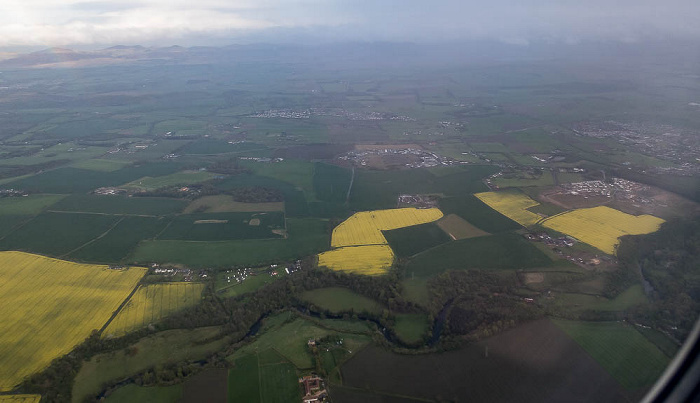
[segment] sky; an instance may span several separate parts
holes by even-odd
[[[636,42],[649,40],[700,39],[700,0],[438,0],[426,1],[404,0],[91,0],[0,0],[0,47],[25,46],[44,47],[57,46],[158,45],[212,45],[259,42],[280,42],[387,41],[422,42],[491,40],[524,45],[535,42],[576,43],[590,41]]]

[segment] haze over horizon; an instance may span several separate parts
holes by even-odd
[[[700,38],[700,26],[696,23],[700,12],[700,2],[688,0],[675,0],[664,2],[623,0],[612,4],[603,0],[594,0],[585,2],[537,0],[518,1],[498,0],[489,2],[446,0],[435,2],[402,1],[296,0],[292,1],[270,0],[202,0],[195,2],[179,0],[86,1],[82,0],[7,0],[0,7],[0,47],[101,47],[119,44],[130,45],[217,45],[260,42],[281,43],[319,43],[339,41],[398,41],[421,42],[492,40],[510,44],[526,45],[535,42],[558,43],[577,43],[589,41],[640,42],[651,40],[694,40]]]

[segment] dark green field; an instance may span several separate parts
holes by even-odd
[[[214,242],[165,241],[161,240],[142,242],[129,260],[135,262],[165,262],[186,264],[193,267],[254,266],[297,259],[327,250],[330,246],[330,233],[326,221],[313,219],[287,219],[288,239],[250,240]]]
[[[182,169],[181,164],[169,162],[155,162],[129,166],[112,172],[103,172],[67,167],[52,170],[12,182],[8,186],[33,192],[52,193],[85,193],[100,187],[117,186],[147,176],[155,177],[174,173]]]
[[[8,235],[0,243],[0,249],[7,250],[19,250],[53,256],[61,256],[68,253],[109,230],[121,217],[95,214],[57,213],[42,213]]]
[[[440,199],[440,207],[445,215],[452,214],[456,214],[475,226],[489,233],[498,233],[522,228],[519,224],[502,215],[485,204],[473,195],[458,197],[451,197]]]
[[[78,195],[72,195],[51,206],[49,210],[56,211],[89,212],[111,214],[140,215],[165,215],[177,213],[181,211],[187,206],[188,202],[183,200],[166,198],[156,198],[134,197],[103,195],[92,195],[80,194]]]
[[[439,176],[434,175],[427,169],[420,169],[385,171],[372,171],[361,169],[356,170],[356,174],[350,198],[350,206],[356,210],[367,210],[391,208],[396,207],[398,194],[443,194],[449,196],[462,196],[488,190],[486,186],[482,183],[482,179],[495,172],[497,168],[490,166],[473,166],[456,173]]]
[[[84,261],[102,263],[118,263],[123,261],[136,247],[140,241],[153,238],[168,225],[170,220],[165,218],[129,216],[124,218],[104,236],[70,254],[68,258],[80,261]]]
[[[0,215],[0,239],[1,239],[10,233],[16,228],[28,221],[32,219],[32,216],[26,215]]]
[[[412,258],[406,267],[406,272],[409,276],[414,275],[421,277],[429,277],[448,270],[479,269],[503,269],[512,270],[548,266],[554,264],[546,255],[518,234],[510,233],[494,235],[454,241],[434,248]]]
[[[296,369],[291,363],[287,362],[263,365],[259,366],[260,376],[260,385],[262,400],[263,403],[284,403],[293,402],[300,400],[301,394]]]
[[[233,367],[229,370],[228,385],[228,402],[248,402],[252,403],[261,402],[260,385],[260,380],[257,354],[250,354],[236,360]]]
[[[349,169],[323,163],[316,163],[314,166],[313,183],[315,194],[318,199],[326,202],[345,203],[349,189],[352,173]]]
[[[400,257],[409,257],[426,250],[450,241],[452,238],[434,223],[427,223],[383,232],[385,237],[395,254]]]
[[[158,236],[159,240],[215,241],[251,239],[282,238],[282,235],[273,233],[272,230],[283,230],[285,226],[283,212],[268,212],[266,213],[211,213],[189,214],[176,216],[164,231]],[[251,220],[258,220],[260,225],[250,225]]]
[[[618,322],[579,322],[558,320],[553,322],[564,331],[576,342],[625,388],[632,390],[649,387],[656,381],[671,360],[652,343],[630,325]]]
[[[161,403],[174,403],[179,402],[182,397],[182,385],[180,384],[169,386],[143,387],[134,384],[130,384],[117,389],[104,400],[107,403],[127,403],[138,402]]]

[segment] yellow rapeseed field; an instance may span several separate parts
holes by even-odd
[[[104,331],[103,337],[118,337],[156,322],[173,312],[197,304],[201,299],[201,295],[205,285],[201,283],[175,282],[157,284],[140,287],[134,294]]]
[[[22,395],[0,395],[0,403],[39,403],[41,399],[41,395],[20,394]]]
[[[583,242],[593,246],[609,254],[613,254],[621,236],[646,234],[656,231],[665,220],[649,215],[635,216],[604,206],[580,209],[560,214],[547,219],[541,225],[571,236]]]
[[[392,266],[394,254],[382,232],[384,230],[391,230],[435,221],[443,217],[443,213],[437,208],[424,209],[410,208],[401,208],[399,209],[381,210],[358,212],[340,224],[333,230],[331,244],[332,248],[339,248],[319,255],[319,265],[335,270],[370,275],[378,275],[383,274]]]
[[[432,222],[442,218],[443,214],[439,209],[435,208],[426,209],[408,208],[399,208],[401,209],[381,210],[358,212],[340,224],[333,230],[331,246],[336,247],[363,245],[377,245],[388,244],[381,231],[386,230],[391,230],[421,224]]]
[[[385,273],[391,266],[393,262],[394,256],[392,249],[387,245],[367,245],[363,246],[358,246],[344,247],[319,254],[319,266],[325,266],[334,270],[367,275],[380,275]]]
[[[522,225],[526,227],[537,223],[542,217],[526,209],[539,205],[539,203],[533,200],[523,193],[511,191],[500,191],[498,192],[486,192],[474,194],[476,197],[495,210]]]
[[[122,270],[109,269],[108,266],[79,264],[21,252],[0,252],[0,306],[2,310],[0,336],[0,391],[10,390],[28,376],[45,368],[53,359],[65,354],[91,334],[92,330],[99,330],[134,288],[147,269],[134,267]]]

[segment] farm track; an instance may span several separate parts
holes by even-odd
[[[110,228],[100,235],[93,239],[64,254],[60,256],[59,257],[59,258],[63,258],[83,248],[84,247],[93,243],[107,235],[110,232],[120,223],[124,220],[125,217],[122,217],[113,224]]]

